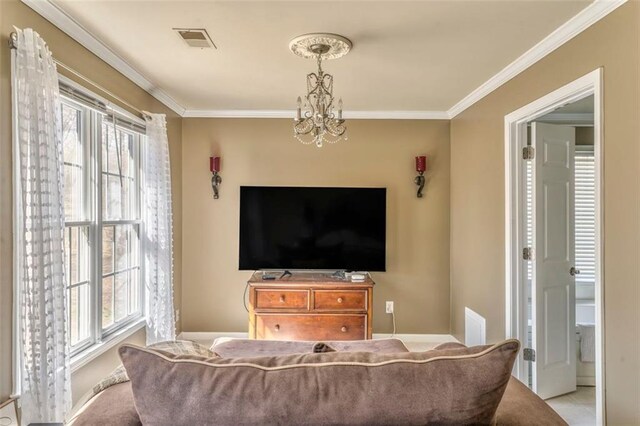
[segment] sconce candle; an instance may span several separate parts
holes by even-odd
[[[219,157],[210,157],[210,170],[212,174],[211,183],[214,194],[214,199],[219,199],[219,185],[221,184],[222,180],[221,176],[219,175],[221,158]]]
[[[219,172],[220,170],[220,157],[210,157],[210,170],[212,173],[215,172]]]

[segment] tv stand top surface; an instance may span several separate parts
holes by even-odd
[[[275,284],[281,285],[284,284],[301,284],[306,285],[315,283],[320,284],[356,285],[373,285],[374,283],[369,274],[366,274],[365,281],[352,281],[348,278],[339,278],[331,272],[317,272],[291,271],[291,274],[279,278],[280,273],[276,279],[264,280],[262,277],[263,273],[272,273],[275,271],[255,271],[252,275],[249,281],[250,284],[258,284],[262,285]]]

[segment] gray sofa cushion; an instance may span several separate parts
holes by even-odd
[[[288,354],[322,352],[316,348],[324,344],[335,351],[344,352],[400,353],[409,351],[402,341],[396,338],[352,341],[333,341],[325,342],[303,341],[286,341],[226,338],[218,338],[212,343],[211,350],[223,358],[253,357],[283,355]]]
[[[316,424],[465,424],[490,424],[494,422],[496,410],[509,380],[512,366],[519,348],[518,341],[509,340],[495,345],[469,348],[449,347],[418,353],[382,354],[358,352],[338,352],[230,359],[179,355],[126,345],[118,350],[131,381],[135,405],[143,424],[155,425]]]

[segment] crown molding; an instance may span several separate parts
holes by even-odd
[[[291,118],[295,116],[295,110],[186,110],[183,115],[184,118]]]
[[[449,120],[449,115],[447,111],[344,111],[343,116],[347,119],[385,119],[408,120]]]
[[[447,111],[345,111],[344,119],[451,119],[459,114],[528,68],[628,1],[626,0],[596,0],[541,41],[457,103]],[[60,8],[51,0],[20,0],[25,4],[114,68],[182,117],[203,118],[290,118],[294,116],[294,110],[187,110],[179,104],[169,95],[153,83]]]
[[[573,17],[503,69],[448,110],[448,115],[453,118],[540,60],[625,3],[628,0],[596,0]]]
[[[97,56],[169,108],[181,116],[184,114],[185,108],[180,105],[169,95],[158,87],[100,40],[60,8],[51,0],[20,0],[25,4]]]
[[[186,118],[283,118],[292,119],[295,115],[295,110],[186,110],[182,116]],[[343,118],[348,119],[382,119],[405,120],[420,120],[424,119],[437,120],[446,120],[450,118],[446,111],[344,111]]]

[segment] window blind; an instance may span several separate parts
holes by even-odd
[[[78,103],[86,107],[97,111],[103,114],[107,114],[108,110],[106,102],[105,102],[91,94],[87,91],[81,90],[74,85],[65,80],[59,79],[59,90],[61,95]]]
[[[135,121],[108,105],[106,101],[89,91],[79,86],[68,79],[61,76],[59,78],[59,90],[61,95],[86,107],[103,114],[103,120],[111,123],[115,120],[117,125],[138,133],[146,135],[146,125]]]
[[[576,253],[575,258],[576,268],[581,271],[576,277],[576,283],[595,283],[595,167],[593,146],[577,146],[576,150],[575,163],[575,249]]]
[[[525,200],[526,216],[526,247],[533,248],[533,178],[532,174],[534,161],[525,161],[525,176],[526,196]],[[526,262],[528,280],[532,280],[533,266],[533,262]]]
[[[111,112],[103,117],[103,121],[113,124],[115,118],[116,125],[135,132],[145,135],[146,133],[146,126],[132,121],[126,118],[123,118],[121,115],[115,114],[111,110]]]

